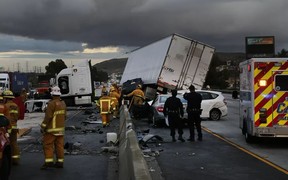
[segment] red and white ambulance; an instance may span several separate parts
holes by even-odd
[[[257,137],[288,137],[288,58],[253,58],[239,63],[240,73],[240,126],[247,142],[251,142]]]

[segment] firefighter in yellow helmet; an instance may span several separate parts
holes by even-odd
[[[138,84],[136,89],[127,95],[122,96],[125,97],[132,97],[132,98],[129,109],[132,114],[133,118],[135,118],[137,113],[136,112],[139,106],[140,108],[141,104],[142,106],[145,99],[145,96],[143,91],[142,90],[142,86],[139,84]]]
[[[8,128],[9,138],[11,146],[12,154],[11,153],[12,159],[12,164],[17,165],[19,164],[20,158],[20,151],[17,142],[17,136],[18,132],[17,123],[19,116],[19,109],[17,105],[13,101],[14,97],[13,92],[9,90],[5,90],[2,95],[3,95],[4,101],[4,116],[8,119],[10,123]]]
[[[112,104],[112,108],[111,106],[113,113],[113,118],[115,118],[119,117],[119,103],[120,95],[117,91],[119,90],[116,90],[114,86],[111,86],[109,95],[111,98]]]
[[[103,127],[109,126],[110,120],[111,110],[111,106],[113,106],[113,103],[110,96],[109,97],[107,91],[104,91],[102,95],[98,101],[96,101],[96,105],[98,106],[100,110],[100,114],[102,119],[102,123]]]
[[[47,108],[45,112],[45,116],[43,121],[41,125],[41,131],[43,134],[43,149],[45,158],[45,162],[41,169],[46,169],[51,167],[62,168],[63,168],[64,158],[64,135],[66,115],[66,106],[65,102],[60,99],[61,92],[60,91],[60,87],[57,86],[53,87],[51,92],[52,98],[48,103]],[[54,150],[55,148],[56,156],[56,161],[54,165]]]
[[[133,97],[132,101],[133,105],[142,105],[145,99],[145,96],[143,91],[142,90],[142,86],[139,84],[136,89],[127,95],[123,97],[129,97],[133,96]]]

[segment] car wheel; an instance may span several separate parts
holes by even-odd
[[[3,155],[1,168],[0,171],[0,179],[3,180],[1,179],[5,180],[8,180],[9,178],[11,168],[11,164],[10,157],[8,153],[4,153]]]
[[[219,120],[221,116],[221,112],[217,109],[212,109],[210,112],[210,117],[208,117],[212,120]]]

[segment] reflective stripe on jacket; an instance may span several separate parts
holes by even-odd
[[[7,119],[8,119],[10,123],[8,129],[8,130],[11,129],[17,129],[17,121],[19,117],[19,110],[17,104],[15,104],[12,100],[8,100],[5,104],[4,114]]]
[[[41,125],[41,126],[45,131],[46,132],[51,133],[54,135],[64,135],[65,128],[66,110],[66,106],[65,102],[60,99],[60,97],[53,97],[53,99],[52,100],[48,102],[47,108],[45,112],[45,117]]]
[[[111,108],[112,102],[110,97],[108,96],[102,96],[97,103],[97,104],[100,108],[100,114],[107,114],[111,113]]]

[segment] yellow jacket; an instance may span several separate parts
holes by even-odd
[[[113,104],[112,100],[111,102],[111,97],[105,95],[101,97],[100,98],[96,103],[97,106],[100,107],[100,114],[107,114],[111,113],[111,107]]]
[[[139,89],[135,89],[134,91],[127,95],[127,97],[129,97],[133,96],[133,104],[136,105],[142,105],[145,99],[144,93],[141,89],[137,88]]]
[[[53,96],[52,98],[53,99],[49,101],[48,104],[47,108],[45,112],[45,116],[43,121],[41,125],[41,128],[44,129],[45,132],[53,134],[57,136],[64,135],[65,128],[66,112],[66,106],[65,102],[60,99],[61,98],[57,96]]]
[[[10,122],[10,126],[8,131],[10,131],[12,129],[17,129],[17,121],[19,117],[19,109],[16,103],[15,104],[12,100],[8,100],[5,104],[4,115]]]

